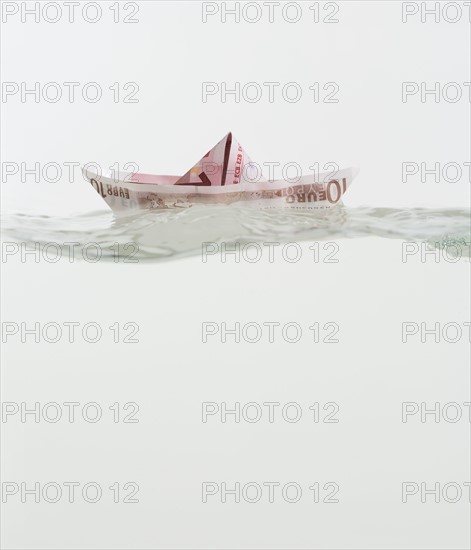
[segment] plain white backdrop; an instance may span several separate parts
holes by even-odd
[[[237,3],[218,3],[144,1],[135,15],[133,5],[118,10],[111,2],[103,4],[99,21],[89,24],[84,18],[95,19],[96,9],[75,7],[75,23],[68,23],[68,10],[62,6],[58,23],[47,23],[58,16],[53,6],[40,13],[38,24],[31,15],[4,13],[2,69],[3,81],[19,84],[18,92],[3,99],[3,161],[23,163],[29,170],[39,161],[41,170],[49,163],[60,163],[64,175],[59,184],[35,183],[33,175],[14,174],[2,176],[4,198],[13,210],[57,213],[103,208],[98,196],[84,185],[76,168],[73,198],[67,182],[68,172],[63,163],[97,162],[104,168],[134,162],[146,173],[182,174],[226,133],[231,130],[256,163],[280,163],[276,177],[282,177],[281,168],[291,161],[298,164],[306,174],[315,163],[359,167],[362,172],[346,197],[347,205],[398,206],[469,206],[469,126],[469,5],[441,3],[435,14],[426,12],[436,6],[392,1],[323,3],[300,2],[285,10],[285,3],[273,7],[273,24],[267,4],[259,3],[259,11],[239,2],[240,22],[228,13]],[[29,94],[21,102],[21,86],[31,90],[38,81],[42,93],[48,83],[58,83],[64,96],[55,104]],[[94,105],[83,100],[81,91],[90,81],[99,83],[103,97]],[[403,183],[403,163],[415,163],[432,171],[439,162],[438,183],[433,174],[411,173]],[[283,98],[284,85],[294,82],[303,95],[294,103]],[[75,103],[68,103],[66,83],[77,82]],[[139,103],[122,103],[135,87],[123,89],[128,82],[136,83],[140,90],[131,98]],[[241,89],[239,102],[231,95],[223,96],[222,88],[235,89],[238,82]],[[203,99],[203,83],[214,83],[215,94]],[[243,87],[252,82],[263,92],[259,102],[246,101],[256,96],[256,87]],[[331,81],[337,87],[331,103],[324,102],[334,87],[322,88]],[[411,82],[408,89],[419,91],[403,98],[403,82]],[[274,83],[274,102],[270,103],[267,82]],[[311,87],[317,83],[320,90],[317,104]],[[295,97],[295,87],[284,89],[290,98]],[[114,18],[123,21],[126,17],[138,23],[114,23]],[[114,103],[116,89],[120,90],[119,103]],[[55,169],[50,167],[49,179],[55,178]],[[55,88],[45,90],[54,99]],[[451,164],[459,164],[462,177]],[[255,24],[246,20],[260,18]],[[422,92],[436,89],[437,94]]]

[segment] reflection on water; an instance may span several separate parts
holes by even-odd
[[[371,236],[429,243],[431,247],[446,248],[448,254],[466,257],[470,256],[470,212],[466,209],[430,209],[348,208],[341,206],[319,211],[258,210],[242,205],[218,206],[206,206],[202,205],[186,209],[144,212],[126,217],[116,217],[111,213],[100,212],[68,218],[15,214],[2,218],[3,240],[25,243],[28,248],[39,242],[41,247],[52,242],[65,247],[64,243],[77,243],[75,250],[79,251],[89,243],[98,243],[104,257],[113,258],[119,248],[123,248],[124,256],[133,253],[136,259],[161,260],[197,254],[201,251],[202,242],[226,243],[271,242],[293,242],[327,240]],[[136,246],[124,248],[127,243],[135,243]]]

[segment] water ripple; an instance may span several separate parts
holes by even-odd
[[[350,209],[340,205],[330,209],[315,211],[257,210],[243,205],[215,206],[199,205],[188,209],[145,212],[125,217],[117,217],[110,212],[98,212],[67,218],[10,214],[2,218],[3,240],[25,243],[28,247],[38,243],[43,247],[49,243],[55,243],[60,247],[66,249],[66,243],[78,243],[76,250],[80,250],[89,243],[97,243],[105,257],[112,258],[117,249],[123,249],[127,243],[136,243],[136,258],[156,261],[191,255],[199,253],[203,242],[225,243],[229,244],[255,242],[293,242],[327,240],[372,236],[430,243],[431,247],[447,248],[453,254],[470,257],[471,221],[469,209],[399,209],[363,207]]]

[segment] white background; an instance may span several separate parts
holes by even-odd
[[[113,23],[112,3],[103,3],[101,20],[94,24],[85,22],[79,7],[72,25],[65,7],[58,23],[35,23],[31,15],[21,24],[21,12],[8,18],[3,27],[2,80],[25,84],[57,82],[63,87],[64,96],[58,103],[36,102],[31,94],[23,104],[19,93],[8,97],[3,107],[3,161],[25,163],[27,168],[52,162],[98,162],[104,169],[116,163],[136,162],[143,173],[182,174],[230,130],[255,162],[298,163],[306,174],[314,163],[336,162],[340,167],[357,166],[362,171],[346,198],[346,204],[382,206],[469,206],[469,159],[470,140],[469,131],[469,59],[469,7],[459,4],[463,16],[455,23],[446,22],[456,13],[452,6],[438,13],[438,24],[430,14],[422,24],[422,11],[404,18],[402,2],[341,2],[336,16],[325,3],[319,5],[320,23],[314,24],[313,2],[300,2],[300,21],[292,24],[283,19],[282,3],[274,12],[275,22],[269,23],[269,10],[261,4],[260,22],[250,24],[241,16],[254,17],[255,11],[242,11],[239,24],[228,14],[224,24],[222,7],[203,24],[203,8],[199,2],[141,2],[135,24]],[[27,187],[21,184],[21,173],[6,178],[5,197],[15,210],[62,213],[102,208],[103,204],[84,185],[77,169],[72,201],[65,168],[60,185],[34,185],[34,176],[26,176]],[[462,165],[461,181],[449,184],[442,176],[437,184],[431,174],[423,184],[418,173],[402,184],[402,162],[426,163],[428,168],[452,162]],[[228,96],[224,104],[219,93],[202,102],[202,82],[226,83],[228,88],[255,81],[266,93],[254,104]],[[420,93],[402,100],[402,82],[414,82],[429,89],[452,82],[459,83],[464,96],[456,103],[428,94],[423,104]],[[114,103],[110,85],[136,82],[140,88],[136,104]],[[317,81],[321,89],[326,82],[337,82],[339,103],[314,103],[311,87]],[[86,103],[80,95],[84,84],[98,81],[104,94],[97,104]],[[303,95],[297,103],[285,101],[280,90],[288,82],[298,83]],[[68,104],[64,82],[79,82],[76,102]],[[269,103],[266,82],[278,82],[273,103]],[[120,18],[133,15],[130,7],[120,12]],[[294,19],[293,7],[285,13]],[[94,9],[84,13],[93,19]],[[338,23],[322,22],[333,17]],[[56,16],[51,7],[48,18]]]
[[[339,264],[313,263],[307,242],[300,262],[223,263],[218,255],[205,264],[198,258],[143,265],[11,259],[2,265],[4,322],[100,322],[105,333],[101,342],[22,343],[18,336],[10,338],[3,351],[3,402],[99,402],[105,414],[101,422],[22,423],[17,415],[2,423],[2,482],[98,482],[104,490],[101,502],[22,503],[18,494],[3,504],[2,543],[5,548],[198,548],[465,549],[471,544],[467,493],[456,503],[401,499],[401,483],[469,483],[469,422],[401,421],[402,401],[469,403],[469,342],[467,336],[454,344],[413,338],[405,345],[400,338],[402,322],[461,323],[469,320],[469,263],[413,259],[403,264],[401,241],[364,239],[339,242]],[[415,96],[402,103],[402,82],[469,82],[469,20],[466,5],[458,23],[420,21],[420,13],[402,23],[402,2],[339,2],[338,24],[312,23],[311,2],[302,2],[301,21],[291,24],[278,16],[269,24],[266,10],[258,23],[222,21],[220,13],[203,24],[201,3],[140,1],[137,24],[114,23],[110,3],[101,3],[103,15],[97,23],[59,21],[55,24],[12,16],[2,26],[2,78],[4,82],[100,82],[104,95],[100,102],[21,102],[19,94],[2,103],[2,163],[98,162],[104,167],[134,161],[145,173],[182,174],[230,129],[255,162],[298,162],[306,171],[315,162],[358,166],[361,171],[345,198],[346,206],[468,207],[469,180],[466,172],[458,183],[420,181],[420,174],[402,183],[402,162],[469,163],[469,88],[458,103]],[[47,183],[16,175],[1,182],[4,211],[57,216],[107,209],[77,170],[75,182]],[[201,422],[203,402],[297,401],[304,408],[300,423]],[[217,337],[201,343],[201,323],[206,322],[296,322],[304,328],[301,342],[222,343]],[[298,482],[303,488],[303,499],[291,505],[278,496],[274,503],[221,502],[219,494],[203,504],[200,485],[204,482]],[[256,103],[211,97],[202,102],[202,82],[269,82],[299,82],[304,96],[296,103],[263,99]],[[112,504],[108,487],[115,481],[139,483],[139,504]],[[312,343],[308,325],[333,321],[341,326],[340,344]],[[333,401],[340,404],[339,424],[312,423],[308,406]],[[112,423],[108,405],[133,401],[139,403],[138,424]],[[309,85],[334,81],[339,84],[339,104],[313,103]],[[110,324],[139,323],[139,344],[113,344]],[[313,503],[309,484],[339,483],[339,504]],[[114,103],[109,88],[114,82],[139,84],[138,104]]]

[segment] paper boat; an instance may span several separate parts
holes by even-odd
[[[267,181],[262,177],[260,167],[251,161],[238,141],[229,133],[211,149],[188,171],[182,176],[153,175],[141,173],[120,173],[108,176],[98,174],[88,168],[83,170],[85,177],[110,207],[114,211],[119,212],[137,210],[184,208],[199,204],[228,204],[240,202],[260,208],[275,208],[308,209],[328,208],[339,203],[358,170],[350,168],[327,174],[319,174],[316,179],[313,174],[300,177],[292,181],[280,180]]]

